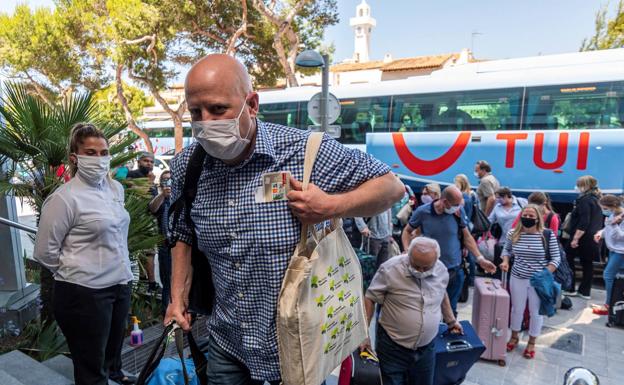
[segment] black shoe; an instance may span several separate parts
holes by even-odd
[[[113,375],[109,376],[110,380],[119,384],[126,385],[132,385],[136,383],[137,379],[137,378],[133,376],[129,376],[122,374],[120,375]]]

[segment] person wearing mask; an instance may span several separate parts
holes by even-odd
[[[584,299],[591,299],[591,289],[593,278],[593,262],[599,259],[600,250],[598,245],[593,239],[594,235],[603,227],[604,218],[602,212],[599,202],[601,196],[597,180],[589,175],[578,178],[575,187],[579,192],[579,196],[575,201],[571,216],[569,228],[569,233],[572,237],[566,247],[567,258],[570,268],[575,272],[575,259],[579,258],[582,269],[582,277],[581,282],[578,288],[578,292],[575,291],[563,293],[569,296],[578,296]],[[575,288],[576,280],[575,274],[573,277],[573,288]]]
[[[505,244],[507,235],[512,228],[512,225],[519,215],[522,210],[522,207],[526,206],[526,200],[522,200],[513,196],[512,191],[507,187],[502,187],[497,190],[495,194],[496,203],[488,218],[491,224],[498,224],[502,230],[498,243],[501,251]]]
[[[389,167],[368,154],[345,147],[324,133],[311,175],[311,182],[304,192],[302,186],[305,151],[310,131],[264,122],[257,118],[259,107],[259,95],[254,90],[246,67],[231,55],[211,54],[201,59],[190,68],[185,81],[185,95],[191,118],[191,128],[196,139],[172,160],[172,202],[176,201],[182,194],[188,164],[194,151],[206,151],[197,185],[197,195],[188,219],[183,211],[177,222],[172,224],[171,242],[175,242],[172,252],[171,302],[168,307],[164,323],[176,320],[183,330],[190,330],[188,287],[192,282],[191,257],[193,238],[210,264],[215,292],[214,308],[207,320],[209,333],[207,374],[210,385],[280,384],[281,380],[275,317],[281,285],[290,260],[300,239],[302,225],[322,223],[329,219],[347,217],[371,217],[387,210],[404,195],[405,189]],[[268,203],[256,203],[255,195],[265,173],[289,171],[292,175],[287,200]],[[195,226],[187,225],[189,218]]]
[[[366,221],[361,217],[356,217],[355,220],[356,225],[363,237],[363,242],[366,252],[376,257],[377,263],[377,268],[389,258],[390,254],[389,249],[389,245],[392,240],[392,217],[391,210],[389,209],[381,213],[372,217]]]
[[[415,232],[434,239],[439,243],[441,250],[441,255],[440,259],[447,269],[449,274],[449,279],[447,290],[453,311],[456,315],[457,303],[463,287],[464,273],[461,265],[462,261],[463,246],[476,256],[477,263],[488,273],[494,273],[496,269],[495,265],[483,257],[479,251],[475,241],[466,225],[462,208],[463,197],[461,192],[456,186],[450,185],[443,190],[441,198],[417,208],[412,215],[408,224],[403,231],[402,238],[403,245],[406,250]]]
[[[439,184],[435,183],[429,183],[423,187],[421,196],[421,200],[422,204],[427,204],[432,202],[435,200],[440,199],[441,193],[441,189]]]
[[[529,333],[529,340],[523,356],[528,359],[533,359],[535,355],[535,348],[536,340],[540,335],[543,323],[543,316],[539,314],[541,301],[535,289],[530,285],[530,280],[533,275],[546,269],[553,273],[558,268],[560,261],[558,242],[554,233],[550,232],[549,239],[544,239],[542,215],[538,206],[530,204],[522,209],[520,224],[507,234],[505,247],[502,253],[503,261],[500,266],[501,270],[508,272],[510,268],[510,257],[515,258],[511,272],[510,288],[511,294],[511,319],[510,323],[512,335],[507,345],[507,351],[513,351],[519,342],[519,333],[521,329],[526,304],[528,299],[530,316]],[[545,245],[548,241],[548,255]]]
[[[560,217],[554,210],[551,204],[550,198],[546,193],[542,192],[532,192],[528,197],[528,204],[534,204],[538,206],[543,216],[544,227],[552,230],[554,234],[559,235]],[[512,225],[512,228],[515,227],[520,220],[520,216],[519,214]]]
[[[606,195],[601,197],[599,202],[604,216],[606,217],[604,229],[599,231],[595,234],[594,239],[597,244],[603,238],[609,251],[608,261],[603,273],[606,291],[606,303],[602,306],[598,307],[594,307],[593,312],[600,315],[608,315],[609,308],[609,304],[611,300],[612,291],[617,273],[624,274],[624,226],[623,222],[624,216],[624,212],[621,199],[613,195]]]
[[[54,274],[55,281],[54,302],[54,314],[58,324],[66,339],[72,357],[74,372],[74,380],[77,385],[107,385],[109,378],[121,383],[133,382],[121,373],[121,348],[125,335],[131,295],[129,283],[132,279],[127,241],[130,218],[124,207],[124,191],[120,183],[112,179],[109,174],[110,166],[109,144],[102,132],[92,124],[80,123],[71,129],[69,149],[69,162],[72,179],[53,192],[43,204],[33,255],[35,259]]]
[[[477,195],[479,200],[479,208],[488,216],[491,214],[496,202],[495,192],[500,188],[500,183],[494,176],[492,173],[491,167],[486,160],[480,160],[475,165],[474,174],[480,181],[477,191]]]
[[[401,126],[398,131],[401,132],[409,132],[414,131],[414,126],[411,115],[406,113],[407,114],[403,114],[401,121]]]
[[[440,247],[435,240],[425,237],[417,237],[411,241],[407,253],[393,258],[381,265],[365,295],[365,306],[368,326],[373,316],[376,304],[383,305],[377,327],[376,346],[383,383],[393,385],[433,385],[435,353],[433,340],[437,337],[440,320],[444,321],[453,333],[463,333],[462,327],[453,313],[446,289],[449,277],[446,267],[440,260]],[[360,345],[361,350],[372,348],[369,338]]]
[[[467,176],[463,174],[457,174],[454,179],[454,185],[462,192],[463,200],[463,208],[466,216],[465,220],[471,232],[473,228],[473,225],[471,221],[473,213],[474,206],[477,201],[476,193],[472,190]],[[468,272],[468,284],[473,287],[474,284],[474,279],[476,275],[476,261],[475,256],[469,252],[467,254],[468,265],[469,263]]]
[[[159,183],[160,187],[156,196],[149,202],[148,207],[151,213],[157,217],[159,232],[164,238],[163,243],[158,248],[158,262],[160,279],[162,284],[162,313],[164,314],[169,303],[170,293],[171,261],[171,255],[169,245],[166,243],[169,236],[168,222],[171,203],[171,172],[168,169],[161,174]]]
[[[147,178],[149,183],[149,191],[153,196],[157,194],[157,189],[154,184],[155,176],[153,172],[154,164],[154,154],[149,152],[142,152],[138,159],[138,168],[127,173],[126,179],[130,179]],[[155,292],[158,286],[155,277],[155,254],[153,250],[145,252],[145,268],[148,280],[148,290],[151,292]]]

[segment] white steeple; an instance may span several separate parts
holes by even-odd
[[[356,62],[365,62],[369,61],[370,41],[370,36],[372,28],[376,26],[376,20],[371,17],[370,6],[363,0],[356,8],[356,16],[350,19],[350,26],[354,28],[355,36],[355,43],[353,60]]]

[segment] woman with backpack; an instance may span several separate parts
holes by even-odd
[[[574,291],[575,285],[575,278],[573,275],[572,291],[563,294],[570,296],[578,296],[584,299],[590,299],[593,276],[593,262],[599,259],[600,250],[598,245],[593,239],[594,235],[602,228],[604,219],[599,202],[601,195],[597,180],[589,175],[577,178],[576,187],[579,192],[579,196],[575,201],[568,227],[563,229],[566,233],[571,235],[571,239],[566,246],[566,250],[568,263],[573,272],[575,269],[575,259],[578,258],[581,264],[582,270],[582,277],[578,292]]]
[[[606,289],[606,303],[602,306],[593,308],[593,313],[601,315],[609,315],[609,304],[611,300],[612,291],[617,273],[624,273],[624,226],[623,222],[624,214],[624,210],[621,199],[613,195],[606,195],[601,198],[599,202],[603,211],[603,215],[606,216],[604,229],[599,231],[595,234],[594,239],[597,244],[603,238],[609,251],[609,257],[603,273]]]
[[[508,233],[506,242],[502,255],[503,261],[499,267],[506,272],[510,270],[510,257],[514,258],[513,268],[511,270],[510,288],[511,292],[511,322],[512,336],[507,345],[508,352],[514,350],[518,343],[524,314],[525,305],[528,297],[530,315],[529,336],[529,341],[523,355],[526,359],[534,359],[536,338],[540,335],[543,322],[543,316],[539,314],[541,301],[534,287],[530,285],[530,280],[533,275],[546,269],[553,273],[559,265],[560,260],[557,240],[552,231],[544,232],[543,220],[538,206],[530,204],[522,209],[520,224]],[[545,239],[545,234],[548,234],[548,239]]]

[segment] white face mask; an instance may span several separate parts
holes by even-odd
[[[434,199],[431,196],[427,195],[422,195],[421,198],[422,203],[425,204],[431,203]]]
[[[578,186],[574,186],[574,191],[576,192],[580,192],[580,188]]]
[[[415,269],[411,266],[409,266],[408,269],[410,273],[414,278],[419,279],[425,279],[433,275],[433,269],[430,269],[426,271],[422,272]]]
[[[105,178],[110,169],[111,156],[94,156],[76,155],[77,159],[77,174],[88,183],[97,185]]]
[[[195,121],[191,122],[192,134],[209,155],[215,158],[223,160],[231,160],[236,158],[241,155],[250,142],[247,137],[241,138],[240,131],[239,120],[246,105],[246,100],[237,117],[233,119],[210,120],[204,121]]]
[[[444,208],[444,212],[448,214],[454,214],[459,210],[461,206],[459,205],[455,205],[457,206],[452,206],[449,208]]]

